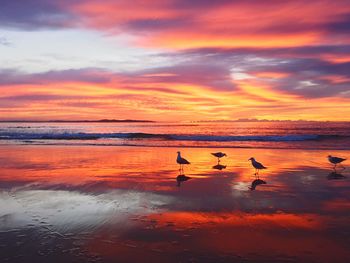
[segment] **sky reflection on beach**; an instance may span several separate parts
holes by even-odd
[[[176,262],[180,261],[223,262],[268,262],[272,259],[282,262],[345,262],[350,260],[349,246],[350,228],[347,223],[350,219],[349,206],[350,183],[348,179],[349,172],[345,170],[340,174],[345,177],[332,180],[332,170],[326,159],[327,151],[316,151],[259,149],[224,149],[229,157],[221,159],[221,164],[228,166],[223,170],[211,169],[217,162],[216,158],[210,155],[211,149],[184,149],[181,154],[193,164],[185,167],[185,174],[192,179],[178,184],[179,168],[175,161],[177,150],[173,148],[26,146],[12,146],[0,148],[0,229],[2,236],[0,243],[5,252],[5,258],[10,262],[20,262],[18,255],[32,253],[32,260],[44,259],[59,262],[62,258],[62,250],[72,251],[63,258],[68,262],[76,260],[112,262],[116,260],[130,262],[147,258],[151,262]],[[253,156],[269,168],[260,172],[260,178],[267,184],[258,185],[254,192],[249,188],[256,178],[248,159]],[[349,156],[350,151],[340,151],[334,154]],[[29,241],[36,238],[36,246]],[[19,254],[12,254],[18,248]]]

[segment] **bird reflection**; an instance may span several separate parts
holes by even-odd
[[[212,167],[214,169],[221,170],[226,169],[227,166],[225,165],[218,164]]]
[[[266,181],[264,181],[260,179],[256,179],[250,184],[252,185],[248,188],[251,190],[256,190],[256,188],[257,186],[262,184],[266,184]]]
[[[189,177],[183,174],[179,174],[181,175],[178,175],[176,179],[177,181],[177,186],[180,187],[182,182],[184,182],[192,178],[190,177]]]
[[[335,171],[334,171],[332,172],[329,174],[328,173],[327,179],[330,180],[334,180],[343,179],[346,177],[340,173],[339,173]]]

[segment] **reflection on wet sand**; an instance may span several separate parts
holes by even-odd
[[[217,170],[221,170],[226,169],[227,166],[225,165],[218,164],[212,167],[212,168]]]
[[[343,179],[346,177],[340,173],[333,171],[334,172],[329,173],[327,177],[330,181],[331,180]]]
[[[178,174],[177,165],[174,161],[174,148],[162,148],[162,154],[155,148],[124,147],[122,152],[118,147],[11,146],[0,148],[0,245],[2,262],[134,262],[138,261],[159,262],[319,262],[350,262],[350,229],[349,225],[350,187],[347,170],[342,175],[344,180],[324,180],[329,171],[326,163],[323,168],[306,161],[310,160],[323,164],[327,153],[322,151],[284,150],[226,149],[230,166],[219,173],[213,170],[211,150],[186,148],[186,158],[192,162],[185,174]],[[269,172],[252,181],[250,164],[246,161],[253,152],[258,160],[269,165]],[[341,155],[348,156],[350,152],[344,150]],[[175,187],[175,177],[178,185],[183,187]],[[258,190],[252,192],[249,187]]]
[[[260,179],[254,179],[256,180],[252,181],[251,186],[248,188],[251,190],[255,190],[257,186],[262,184],[266,184],[266,181],[264,181]]]
[[[189,177],[183,174],[179,174],[181,175],[178,175],[176,179],[177,181],[177,186],[180,187],[182,182],[184,182],[192,178],[190,177]]]

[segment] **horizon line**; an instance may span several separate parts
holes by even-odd
[[[0,120],[0,123],[7,123],[5,122],[12,123],[28,122],[33,123],[43,123],[48,122],[55,123],[88,123],[109,122],[151,122],[155,123],[160,122],[169,122],[167,121],[146,120],[128,119],[110,119],[88,120],[22,120],[18,119],[20,120]],[[226,120],[196,120],[180,121],[183,122],[190,122],[194,123],[209,122],[350,122],[350,120],[302,120],[304,119],[297,120],[293,120],[283,119],[279,120],[259,119],[248,119],[242,118],[244,119]]]

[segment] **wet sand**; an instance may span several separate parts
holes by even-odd
[[[348,169],[335,174],[326,158],[328,154],[349,157],[350,151],[321,151],[258,149],[224,149],[184,148],[181,154],[192,163],[184,169],[187,178],[180,176],[176,162],[176,148],[62,146],[0,146],[0,246],[2,262],[217,262],[350,262],[350,173]],[[258,181],[248,160],[252,156],[269,168],[261,173]],[[215,150],[222,150],[227,154],[218,167],[216,158],[209,154]]]

